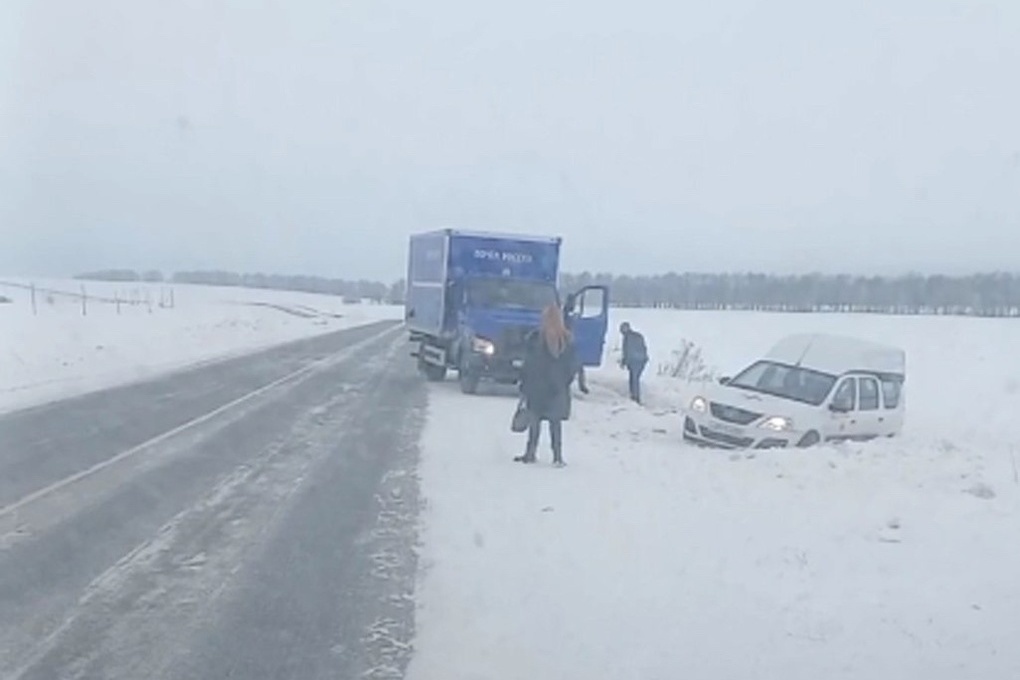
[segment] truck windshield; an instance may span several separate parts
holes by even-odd
[[[837,380],[836,376],[808,369],[766,361],[759,361],[743,371],[731,380],[728,384],[733,387],[767,394],[819,406],[826,398]]]
[[[492,279],[476,279],[468,282],[467,291],[468,304],[475,307],[490,308],[521,308],[539,311],[548,305],[557,303],[556,289],[552,285],[541,282],[494,278]]]

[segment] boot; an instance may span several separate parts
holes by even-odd
[[[524,455],[513,458],[515,462],[528,463],[532,463],[536,462],[536,454],[538,446],[540,434],[540,423],[536,422],[532,422],[529,428],[527,441]]]
[[[529,445],[523,455],[515,457],[513,461],[528,464],[536,462],[536,452],[537,446],[531,446],[529,441]]]
[[[590,391],[587,385],[585,372],[583,367],[578,371],[577,378],[578,387],[582,394],[588,395]]]

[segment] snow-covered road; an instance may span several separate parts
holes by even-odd
[[[413,470],[425,399],[398,326],[387,323],[317,337],[254,355],[0,417],[0,677],[21,679],[256,678],[393,677],[407,659],[413,609],[415,486]]]

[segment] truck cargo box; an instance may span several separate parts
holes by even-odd
[[[437,335],[441,335],[444,315],[444,297],[447,279],[448,248],[448,236],[444,231],[411,236],[410,245],[406,295],[405,300],[405,321],[410,331]]]

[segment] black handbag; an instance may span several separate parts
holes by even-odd
[[[517,406],[512,418],[511,427],[511,431],[515,433],[522,433],[527,431],[531,424],[532,416],[527,407],[526,400],[522,397],[518,402]]]

